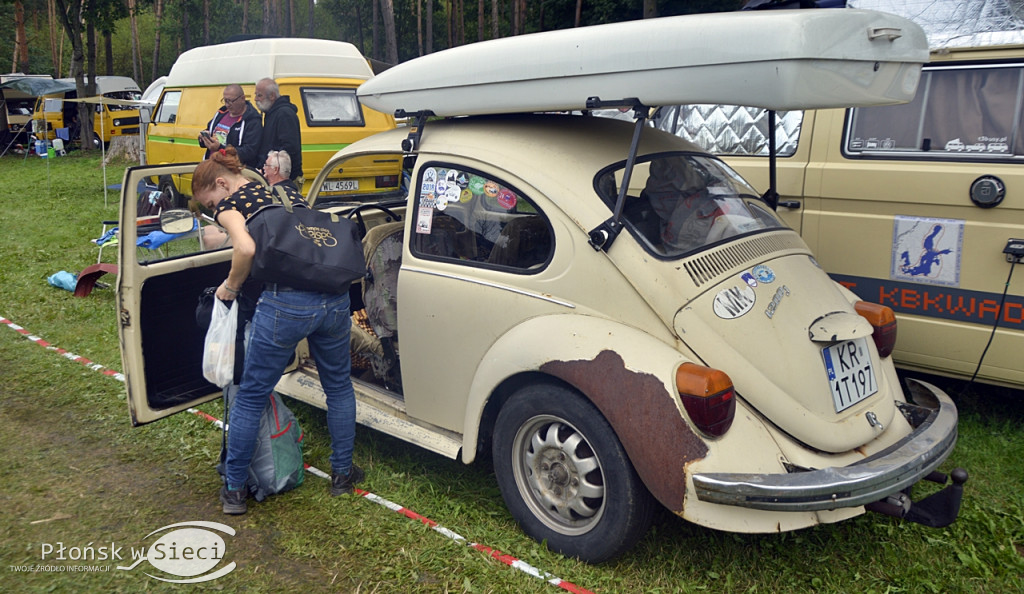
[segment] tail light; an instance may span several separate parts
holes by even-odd
[[[872,336],[880,357],[885,358],[891,354],[895,346],[897,335],[897,323],[893,310],[886,306],[864,301],[857,301],[854,306],[857,313],[868,321],[873,328]]]
[[[382,176],[376,176],[376,184],[377,188],[381,188],[398,187],[399,183],[400,176],[396,175],[384,175]]]
[[[684,406],[691,420],[700,431],[711,437],[719,437],[725,434],[731,426],[735,413],[735,391],[731,379],[722,371],[690,363],[685,363],[678,368],[676,376],[676,385]]]

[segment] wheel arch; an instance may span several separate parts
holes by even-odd
[[[686,465],[707,455],[708,446],[688,423],[677,395],[673,394],[675,369],[688,358],[673,347],[642,331],[600,318],[569,314],[534,318],[514,328],[498,339],[482,360],[471,387],[464,426],[463,462],[469,463],[490,444],[494,422],[501,407],[519,388],[532,383],[554,383],[569,387],[589,400],[611,425],[645,486],[664,506],[675,512],[682,511],[686,490]]]

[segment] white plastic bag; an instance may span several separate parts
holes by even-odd
[[[218,298],[214,298],[211,320],[205,339],[203,363],[203,374],[206,379],[217,386],[222,388],[232,383],[234,375],[234,367],[237,321],[237,310],[235,306],[236,300],[232,300],[230,308]]]

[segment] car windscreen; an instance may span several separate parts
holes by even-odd
[[[681,257],[738,236],[765,230],[785,227],[749,184],[720,160],[703,154],[685,153],[664,153],[639,159],[631,175],[621,219],[647,251],[660,258],[672,259]],[[604,202],[614,211],[625,166],[625,162],[603,169],[595,179],[595,187]]]

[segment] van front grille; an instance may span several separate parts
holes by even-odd
[[[715,280],[723,275],[728,274],[762,260],[765,256],[778,252],[794,251],[810,253],[807,246],[795,231],[787,230],[766,234],[760,234],[743,241],[728,244],[712,251],[700,255],[683,263],[683,266],[696,286],[699,287]]]

